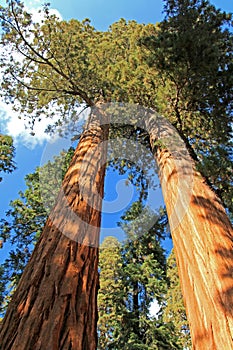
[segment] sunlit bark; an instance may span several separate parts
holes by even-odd
[[[97,346],[97,293],[99,284],[98,275],[98,250],[105,168],[107,145],[105,141],[108,136],[108,125],[100,126],[101,114],[95,113],[87,130],[83,133],[65,178],[55,206],[48,219],[40,239],[24,272],[3,321],[0,336],[0,350],[43,350],[47,349],[56,350],[68,349],[81,350],[94,350]]]
[[[195,166],[182,141],[177,138],[177,133],[173,127],[163,119],[150,117],[146,122],[147,128],[150,134],[151,145],[155,152],[155,157],[159,166],[161,183],[172,235],[186,309],[190,326],[193,348],[200,350],[233,349],[233,233],[231,224],[221,203],[214,193],[205,182],[201,175],[195,170]]]

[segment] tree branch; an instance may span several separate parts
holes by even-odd
[[[87,95],[82,89],[78,88],[74,82],[61,70],[52,64],[50,60],[39,53],[26,39],[21,29],[18,21],[17,16],[14,10],[13,1],[11,1],[11,10],[14,18],[15,24],[15,25],[8,21],[4,18],[2,19],[15,29],[26,46],[35,56],[39,58],[42,62],[37,60],[36,58],[32,57],[29,56],[20,50],[19,52],[25,57],[39,64],[46,64],[50,67],[57,73],[70,83],[73,89],[73,92],[67,90],[66,93],[81,97],[89,106],[93,106],[95,104],[94,103]]]

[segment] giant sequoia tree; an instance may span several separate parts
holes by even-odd
[[[232,279],[231,274],[232,254],[232,230],[229,220],[225,216],[224,209],[214,191],[221,197],[227,207],[232,210],[232,177],[231,131],[232,115],[232,67],[233,62],[232,45],[232,34],[222,26],[231,25],[231,16],[216,9],[206,1],[166,1],[166,19],[161,24],[158,36],[147,37],[142,42],[149,50],[147,57],[148,64],[159,71],[166,86],[166,96],[168,104],[163,103],[161,109],[179,133],[189,152],[188,158],[183,157],[183,165],[177,168],[177,158],[169,155],[166,150],[157,149],[157,157],[160,167],[165,167],[162,172],[165,200],[171,225],[171,215],[178,203],[175,193],[175,181],[180,182],[183,191],[191,174],[188,164],[193,164],[193,180],[191,198],[186,214],[180,222],[179,214],[185,211],[184,202],[175,215],[176,227],[171,227],[181,282],[194,348],[232,348]],[[224,313],[224,318],[218,323],[214,315]],[[208,179],[204,179],[195,169],[199,168],[204,176],[208,174]],[[166,175],[165,163],[170,167]]]
[[[68,152],[63,151],[56,157],[41,167],[37,167],[33,173],[26,175],[25,180],[26,189],[24,192],[20,191],[17,199],[13,200],[9,203],[10,208],[6,213],[6,217],[0,220],[0,235],[3,247],[6,241],[12,247],[7,257],[1,266],[1,280],[0,313],[3,314],[18,283],[24,269],[29,260],[34,247],[41,234],[49,212],[54,205],[54,201],[59,190],[65,174],[73,155],[74,149],[70,148]],[[61,174],[60,183],[59,178],[52,176],[54,174]],[[43,189],[40,183],[43,182]]]
[[[38,243],[21,279],[7,312],[1,329],[2,349],[96,349],[96,325],[97,315],[96,300],[98,285],[98,240],[101,212],[101,198],[103,191],[106,146],[110,124],[108,115],[102,107],[102,102],[132,102],[163,112],[167,119],[159,117],[152,109],[144,113],[143,124],[150,137],[151,148],[158,162],[165,201],[172,233],[194,348],[199,349],[207,348],[220,349],[232,347],[232,228],[223,206],[215,193],[216,190],[228,206],[226,191],[219,188],[222,183],[215,175],[207,184],[205,179],[196,169],[197,164],[213,166],[208,157],[221,154],[223,158],[221,176],[229,169],[229,144],[232,84],[228,73],[232,70],[231,34],[221,26],[231,19],[212,8],[207,1],[177,1],[166,2],[174,12],[171,17],[177,19],[175,25],[190,15],[194,15],[194,23],[188,27],[191,39],[195,33],[195,24],[207,22],[209,27],[202,26],[212,41],[206,40],[201,43],[200,52],[210,49],[213,60],[210,72],[204,76],[205,69],[197,64],[193,66],[190,57],[180,58],[173,54],[179,51],[180,40],[174,41],[175,47],[171,46],[170,32],[179,39],[180,28],[175,27],[168,11],[168,17],[161,28],[151,25],[140,25],[133,21],[128,23],[122,20],[114,24],[104,33],[96,31],[87,20],[81,22],[74,20],[67,22],[50,17],[46,7],[44,23],[34,24],[20,1],[7,1],[7,8],[1,8],[3,31],[2,43],[7,50],[8,60],[3,56],[2,65],[4,72],[3,95],[19,109],[22,117],[29,119],[32,127],[35,120],[43,113],[60,116],[60,122],[77,117],[77,106],[84,105],[93,107],[87,128],[83,133],[64,181],[59,195]],[[194,42],[185,40],[183,44],[189,43],[188,52],[196,54]],[[158,37],[161,51],[170,53],[156,57]],[[16,50],[23,58],[17,61],[18,56],[13,56]],[[98,144],[105,145],[99,152]]]
[[[157,95],[160,100],[158,104],[160,114],[166,116],[176,128],[189,150],[192,157],[197,163],[198,168],[206,178],[207,183],[212,186],[226,206],[232,211],[232,198],[233,194],[231,173],[232,167],[232,145],[231,132],[232,110],[232,96],[233,42],[232,33],[227,29],[231,24],[231,15],[216,9],[206,1],[191,1],[184,0],[180,1],[166,1],[165,11],[166,15],[165,19],[159,26],[159,30],[156,36],[148,36],[142,40],[141,44],[149,49],[145,56],[149,66],[155,68],[162,77],[165,87],[158,87],[162,91]]]

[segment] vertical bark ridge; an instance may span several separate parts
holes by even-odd
[[[104,180],[107,149],[108,125],[102,125],[101,114],[95,113],[89,126],[82,136],[64,180],[54,208],[47,221],[42,234],[26,267],[3,321],[0,333],[1,340],[0,345],[0,350],[43,350],[47,349],[56,350],[94,350],[97,346],[97,292],[99,287],[98,268],[98,250],[101,215],[101,207],[104,190]]]
[[[220,201],[199,173],[195,170],[195,166],[182,141],[176,140],[176,131],[170,124],[163,119],[157,120],[150,117],[147,121],[147,128],[150,134],[152,149],[157,139],[164,144],[155,151],[155,156],[160,172],[160,178],[171,230],[185,304],[191,332],[193,349],[198,350],[208,349],[212,350],[233,349],[233,230],[224,208]]]

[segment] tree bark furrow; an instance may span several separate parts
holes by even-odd
[[[152,149],[156,139],[164,143],[164,147],[154,152],[159,167],[161,182],[173,240],[182,289],[192,338],[193,348],[197,350],[209,349],[214,350],[233,349],[233,232],[231,224],[220,201],[199,173],[195,169],[193,161],[188,154],[183,151],[185,147],[181,141],[177,142],[175,138],[176,130],[163,118],[149,117],[146,124],[150,134]]]
[[[106,145],[99,150],[98,146],[108,138],[108,127],[101,127],[99,118],[94,115],[89,127],[95,132],[85,132],[78,145],[54,207],[46,223],[45,227],[19,283],[18,287],[8,308],[0,333],[1,339],[0,350],[43,350],[47,349],[56,350],[95,350],[97,345],[97,336],[96,332],[97,318],[98,258],[98,250],[101,213],[107,147]],[[88,181],[88,188],[82,181],[84,176]],[[98,195],[92,189],[97,189]]]

